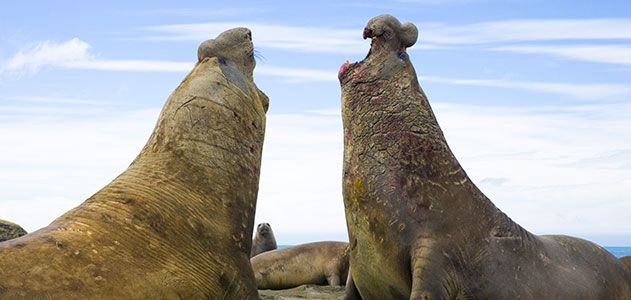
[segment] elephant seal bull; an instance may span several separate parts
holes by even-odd
[[[286,289],[308,284],[339,286],[346,284],[349,266],[348,262],[349,244],[344,242],[314,242],[286,248],[265,252],[251,258],[251,262],[258,288],[263,289]]]
[[[255,236],[252,243],[252,247],[250,257],[253,257],[261,253],[277,249],[277,243],[273,232],[269,223],[261,223],[257,225],[257,230]]]
[[[204,55],[168,99],[147,144],[127,169],[110,183],[80,205],[55,220],[48,226],[21,238],[0,244],[0,299],[259,299],[249,260],[265,124],[267,98],[254,84],[252,74],[255,64],[250,30],[241,27],[223,32],[215,39],[218,43],[204,43],[201,47],[218,46],[210,51],[199,49],[204,53],[214,53],[212,57]]]
[[[347,224],[351,246],[350,263],[352,267],[351,280],[347,286],[346,299],[631,299],[631,273],[612,255],[596,244],[569,236],[537,236],[527,231],[504,214],[474,185],[451,152],[418,80],[406,50],[416,42],[417,30],[411,23],[402,24],[392,16],[383,15],[371,19],[364,31],[364,38],[372,38],[370,52],[362,62],[342,65],[339,74],[342,92],[342,111],[344,135],[343,192]]]
[[[17,238],[26,235],[27,233],[21,226],[5,220],[0,220],[0,242],[1,242]]]

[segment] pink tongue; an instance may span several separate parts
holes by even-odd
[[[343,64],[342,64],[338,72],[338,77],[348,69],[349,65],[345,63]]]

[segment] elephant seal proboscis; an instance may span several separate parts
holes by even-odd
[[[257,227],[256,233],[252,243],[252,247],[250,257],[253,257],[261,253],[277,249],[277,243],[273,232],[269,223],[259,223]]]
[[[4,220],[0,220],[0,242],[1,242],[17,238],[26,235],[27,233],[22,227],[14,223]]]
[[[344,242],[314,242],[265,252],[251,258],[251,263],[259,289],[286,289],[308,284],[339,286],[346,283],[349,266],[348,262],[349,244]]]
[[[415,43],[418,35],[416,27],[410,23],[402,24],[393,16],[383,15],[371,19],[364,30],[364,38],[372,38],[371,50],[362,62],[342,65],[339,74],[342,91],[342,111],[344,134],[343,195],[351,248],[350,260],[352,281],[347,284],[346,299],[631,299],[631,273],[612,255],[596,244],[569,236],[537,236],[525,230],[500,211],[470,180],[450,150],[425,95],[420,86],[406,50]]]
[[[0,299],[258,299],[256,284],[249,260],[265,124],[265,115],[268,99],[254,84],[252,74],[255,64],[250,29],[236,28],[220,34],[216,39],[201,45],[199,61],[168,99],[148,142],[127,170],[83,203],[55,220],[48,226],[21,238],[0,244]]]

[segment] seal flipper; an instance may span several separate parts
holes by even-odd
[[[434,299],[448,299],[441,280],[436,280],[437,272],[447,272],[447,270],[443,270],[442,266],[437,268],[437,265],[442,261],[438,260],[430,259],[431,251],[431,247],[427,246],[418,246],[413,248],[410,261],[411,265],[412,283],[410,298],[415,300]],[[426,279],[431,277],[427,275],[431,273],[433,277],[431,281]]]
[[[343,299],[344,300],[362,300],[362,298],[357,289],[354,283],[354,281],[352,277],[352,273],[350,269],[349,270],[345,288],[345,295]]]

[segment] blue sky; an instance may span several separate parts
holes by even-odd
[[[342,146],[339,85],[335,74],[344,60],[358,61],[366,55],[370,43],[361,39],[362,28],[371,17],[387,12],[419,26],[419,42],[409,51],[412,61],[454,153],[480,188],[508,215],[534,233],[561,233],[584,237],[605,245],[631,246],[631,129],[631,3],[627,1],[589,2],[565,1],[405,0],[397,1],[277,1],[272,3],[247,1],[154,1],[150,4],[113,1],[98,3],[64,1],[5,4],[0,14],[0,218],[16,221],[31,231],[46,225],[64,211],[77,205],[124,170],[148,138],[163,103],[194,63],[198,44],[233,26],[252,28],[255,47],[260,55],[254,81],[271,97],[256,220],[271,223],[281,244],[346,237],[340,182]]]

